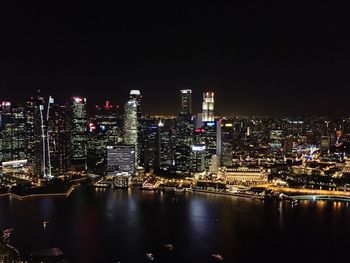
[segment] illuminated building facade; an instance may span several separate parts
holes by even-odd
[[[202,121],[205,122],[210,122],[214,121],[214,92],[204,92],[203,94],[202,113]]]
[[[143,158],[142,163],[145,168],[152,168],[156,166],[158,166],[158,160],[159,138],[159,128],[157,124],[144,122],[144,127],[142,127],[141,136],[142,134],[142,138]]]
[[[220,162],[222,166],[232,166],[233,149],[234,135],[234,128],[233,121],[226,120],[222,120],[221,123],[221,149]]]
[[[215,155],[219,156],[219,149],[221,149],[217,146],[221,144],[221,140],[220,136],[217,135],[220,134],[220,129],[217,129],[219,125],[221,129],[221,125],[220,122],[210,121],[212,122],[204,122],[203,124],[203,128],[202,137],[204,141],[206,148],[205,153],[206,151],[205,162],[205,167],[208,171],[211,165],[212,156]]]
[[[183,93],[183,89],[180,93],[181,101],[180,112],[178,117],[176,121],[175,144],[175,148],[174,157],[175,167],[176,171],[181,172],[189,171],[191,164],[191,147],[193,143],[193,129],[194,125],[192,117],[190,113],[191,105],[188,104],[192,102],[190,98],[191,93],[187,90],[187,92]]]
[[[107,146],[107,176],[123,176],[127,175],[130,176],[134,175],[136,170],[135,163],[135,157],[136,159],[135,150],[135,145],[116,144],[118,145],[112,145]]]
[[[24,108],[15,106],[8,102],[2,102],[0,111],[1,121],[0,126],[2,149],[2,161],[22,160],[26,158],[25,127],[25,121]]]
[[[267,174],[264,170],[257,168],[238,167],[240,168],[227,168],[223,170],[223,174],[225,179],[226,179],[227,184],[238,185],[243,185],[247,186],[251,185],[262,184],[267,183],[268,179],[268,175]]]
[[[124,136],[123,140],[125,144],[129,145],[133,145],[135,146],[136,156],[136,165],[138,162],[137,158],[138,156],[138,149],[137,151],[138,143],[138,130],[137,109],[137,105],[136,100],[132,99],[125,104],[124,111]]]
[[[175,133],[173,128],[172,128],[174,124],[173,124],[171,120],[163,120],[158,124],[159,130],[159,158],[158,156],[159,163],[159,167],[160,169],[168,171],[172,169],[174,164],[174,151]]]
[[[270,133],[270,140],[269,144],[270,148],[277,149],[281,149],[282,147],[283,134],[283,130],[271,130]]]
[[[114,145],[114,144],[122,141],[121,135],[122,133],[122,121],[119,115],[119,108],[117,105],[113,105],[107,100],[103,106],[95,105],[92,116],[89,121],[88,128],[88,133],[89,141],[88,139],[87,162],[87,168],[89,172],[102,175],[105,174],[106,168],[106,149],[107,145]]]
[[[189,89],[185,89],[180,91],[181,95],[180,113],[180,115],[188,115],[192,114],[192,91]]]
[[[137,157],[136,160],[140,166],[142,159],[143,161],[143,154],[142,139],[141,135],[142,123],[141,121],[142,117],[142,95],[140,91],[141,90],[131,90],[129,96],[129,100],[134,100],[136,103],[137,126],[137,142],[136,153]]]
[[[70,111],[70,158],[71,168],[74,170],[85,171],[87,166],[87,119],[86,98],[75,97],[71,100],[69,109]]]
[[[69,149],[69,124],[67,118],[67,110],[66,106],[55,103],[51,104],[49,113],[50,115],[48,122],[49,145],[51,172],[52,176],[65,175],[69,170],[69,158],[70,154]]]
[[[191,171],[194,172],[203,172],[205,169],[205,144],[197,144],[191,146]]]

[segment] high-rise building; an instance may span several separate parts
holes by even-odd
[[[168,171],[172,169],[174,165],[174,151],[175,133],[173,127],[173,123],[171,123],[171,120],[164,120],[160,122],[159,123],[158,125],[159,129],[159,153],[158,157],[159,163],[159,167],[160,169]]]
[[[221,149],[220,162],[222,166],[232,166],[233,151],[234,133],[234,129],[233,121],[227,120],[222,120],[221,125]]]
[[[78,97],[73,97],[70,103],[70,108],[69,106],[70,114],[70,161],[72,170],[85,171],[87,164],[87,118],[86,99]]]
[[[221,137],[217,135],[221,133],[220,132],[221,125],[220,121],[214,122],[216,121],[211,121],[213,122],[204,122],[202,134],[201,136],[205,143],[206,148],[205,153],[206,151],[205,164],[205,168],[208,169],[210,168],[213,154],[214,155],[219,156],[220,154],[220,147],[217,146],[221,144]],[[220,126],[219,130],[218,126]]]
[[[144,158],[143,156],[144,152],[143,153],[144,148],[142,146],[142,139],[141,135],[142,123],[141,118],[142,120],[142,96],[140,90],[132,90],[130,91],[129,100],[135,100],[136,104],[137,126],[137,141],[136,154],[136,158],[137,164],[141,165],[143,163],[141,163]]]
[[[25,121],[24,108],[15,106],[8,102],[2,102],[0,110],[0,131],[2,139],[2,161],[22,160],[26,158],[25,127]]]
[[[191,150],[191,171],[194,172],[203,172],[205,169],[205,144],[195,144],[197,145],[192,145]]]
[[[180,115],[188,115],[192,114],[192,93],[191,89],[185,89],[180,91],[181,93],[181,100],[180,111]]]
[[[136,157],[135,159],[137,165],[138,162],[137,156],[138,150],[138,130],[137,109],[137,104],[135,99],[131,99],[125,104],[124,113],[124,143],[128,145],[135,145]]]
[[[69,170],[69,159],[70,155],[69,148],[69,123],[66,117],[67,115],[67,108],[65,105],[61,105],[57,103],[50,104],[49,117],[47,124],[48,126],[48,136],[49,140],[48,151],[50,152],[49,159],[50,157],[51,175],[53,176],[57,176],[66,174]]]
[[[118,145],[111,145],[107,146],[107,174],[108,176],[129,175],[134,175],[136,170],[135,163],[135,145],[116,144]]]
[[[36,119],[35,121],[36,103],[34,97],[30,97],[30,98],[26,100],[25,109],[25,127],[26,155],[26,159],[28,160],[28,164],[32,167],[36,166],[35,165],[35,153],[36,149],[35,148],[37,141],[38,138],[35,133],[35,127]]]
[[[88,125],[88,134],[89,138],[88,142],[87,159],[87,168],[89,172],[102,175],[105,174],[106,168],[106,149],[107,145],[114,145],[114,144],[122,141],[122,125],[121,118],[119,118],[119,107],[116,105],[112,105],[107,100],[103,106],[96,105],[93,110],[93,113]]]
[[[270,133],[270,141],[269,146],[274,149],[280,149],[282,148],[283,130],[271,130]]]
[[[158,161],[159,139],[159,129],[158,125],[151,122],[148,125],[146,121],[144,127],[142,127],[142,133],[141,131],[142,139],[143,154],[143,158],[142,162],[146,169],[147,168],[152,168],[158,166]]]
[[[194,122],[191,114],[189,113],[191,108],[191,101],[190,97],[191,93],[186,90],[184,94],[182,90],[180,94],[181,98],[181,102],[179,115],[176,121],[175,134],[174,160],[174,166],[177,172],[185,172],[190,170],[191,164],[191,147],[193,143],[193,132]]]
[[[204,92],[203,94],[202,113],[203,114],[202,119],[203,122],[209,122],[214,121],[214,92]]]

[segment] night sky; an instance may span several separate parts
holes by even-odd
[[[224,114],[350,114],[350,57],[349,6],[336,6],[333,0],[326,3],[303,1],[277,1],[273,3],[261,0],[232,4],[196,2],[164,1],[160,2],[144,1],[122,1],[73,3],[74,1],[48,1],[37,4],[32,1],[2,3],[0,10],[0,100],[23,101],[26,96],[33,95],[38,88],[59,99],[65,99],[74,95],[86,96],[91,103],[100,103],[106,98],[119,105],[127,100],[129,89],[140,89],[144,98],[144,112],[149,113],[177,114],[179,106],[179,88],[189,88],[193,90],[194,111],[199,111],[203,91],[216,91],[216,113]]]

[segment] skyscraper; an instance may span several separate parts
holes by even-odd
[[[50,104],[49,118],[47,124],[48,128],[49,144],[50,158],[51,174],[54,176],[62,175],[66,174],[69,170],[69,124],[66,117],[67,115],[67,109],[65,105],[61,105],[57,103]]]
[[[25,119],[26,119],[25,123],[26,145],[26,157],[28,161],[28,164],[34,167],[35,163],[35,150],[36,140],[37,138],[35,134],[35,111],[36,105],[34,97],[30,97],[26,102],[25,107]]]
[[[192,114],[192,100],[191,95],[192,97],[192,91],[189,89],[185,89],[180,91],[181,92],[181,96],[180,113],[182,115],[188,115]]]
[[[156,122],[156,120],[151,120],[148,122],[144,122],[141,133],[142,135],[143,158],[142,162],[145,168],[152,168],[158,165],[158,161],[157,156],[158,158],[159,142],[159,128]]]
[[[174,163],[174,139],[173,120],[164,120],[158,124],[159,130],[159,158],[158,156],[159,164],[159,168],[163,170],[171,170],[173,167]]]
[[[191,106],[191,101],[190,97],[191,93],[187,90],[185,93],[181,90],[181,103],[180,112],[176,122],[175,143],[175,149],[174,156],[175,166],[176,170],[182,172],[189,171],[191,166],[191,147],[193,143],[193,129],[194,123],[190,112]]]
[[[139,151],[137,151],[138,143],[138,130],[137,109],[137,103],[135,99],[131,99],[125,104],[124,113],[124,143],[128,145],[134,145],[136,153]],[[136,155],[135,162],[138,163],[137,157],[137,153]]]
[[[2,135],[2,161],[8,161],[26,159],[25,136],[25,123],[24,108],[15,106],[8,102],[3,102],[1,105],[0,112],[1,126],[0,131]]]
[[[122,141],[121,135],[122,127],[120,118],[118,118],[119,108],[117,105],[113,105],[107,100],[103,106],[95,105],[92,116],[89,121],[88,142],[87,163],[87,167],[88,171],[97,174],[101,175],[105,173],[106,169],[106,149],[107,145],[112,145],[118,142]]]
[[[122,173],[126,173],[128,175],[134,175],[135,173],[135,149],[134,145],[115,144],[117,145],[111,145],[107,146],[107,174],[108,176],[112,176],[121,175]]]
[[[204,92],[203,94],[202,113],[203,114],[202,119],[203,122],[209,122],[214,121],[214,92]]]
[[[86,103],[86,99],[78,97],[73,97],[71,101],[69,111],[70,109],[70,154],[71,168],[74,170],[85,171],[87,163],[87,120]]]
[[[129,100],[135,100],[137,109],[136,111],[137,119],[137,138],[136,157],[137,163],[141,165],[143,163],[141,163],[144,158],[143,155],[144,154],[142,144],[141,137],[142,121],[141,123],[142,113],[142,96],[140,90],[132,90],[130,91]]]

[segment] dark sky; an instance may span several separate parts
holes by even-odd
[[[233,4],[196,2],[164,1],[160,2],[144,1],[122,1],[73,3],[74,1],[48,1],[37,4],[32,1],[10,2],[0,7],[0,99],[22,100],[35,92],[39,88],[57,98],[64,99],[73,95],[84,95],[94,104],[107,98],[116,103],[124,103],[131,88],[140,89],[143,94],[145,113],[178,113],[179,93],[180,88],[193,88],[194,111],[199,111],[202,91],[216,91],[216,112],[223,114],[350,114],[350,74],[349,62],[350,57],[349,6],[336,5],[333,0],[328,3],[301,1],[282,1],[270,2],[261,0],[256,1],[231,1],[242,3]]]

